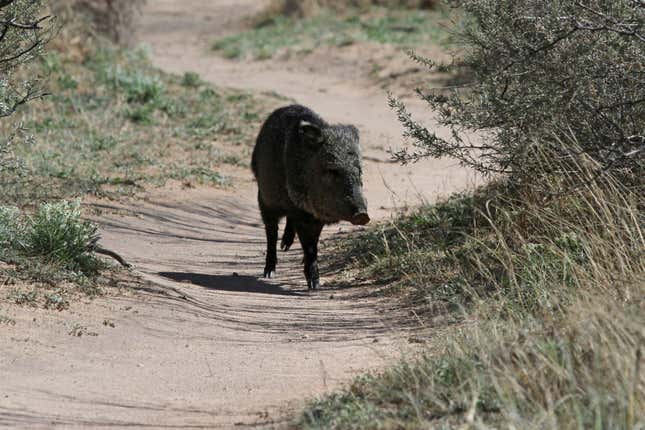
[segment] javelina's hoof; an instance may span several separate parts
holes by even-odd
[[[313,279],[315,280],[308,280],[308,289],[311,290],[315,290],[319,288],[320,287],[320,283],[318,279]]]
[[[277,264],[277,259],[275,255],[269,254],[267,257],[265,262],[264,275],[265,278],[271,278],[274,273],[275,273]]]
[[[275,264],[271,266],[267,265],[264,270],[264,278],[273,278],[271,277],[275,274],[276,268]]]
[[[281,242],[281,250],[286,252],[287,251],[289,250],[293,243],[293,239],[290,240],[290,241],[283,238]]]

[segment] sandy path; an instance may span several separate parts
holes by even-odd
[[[343,292],[326,290],[309,295],[303,285],[298,252],[282,258],[277,282],[266,283],[255,276],[263,261],[263,244],[254,201],[203,190],[181,198],[155,198],[137,207],[135,217],[116,217],[105,221],[105,243],[123,252],[154,285],[134,296],[95,300],[61,314],[17,309],[8,315],[18,321],[2,342],[1,379],[4,398],[0,399],[0,426],[19,428],[49,428],[53,423],[65,427],[143,427],[212,428],[262,424],[277,425],[290,407],[296,407],[300,400],[338,385],[360,370],[377,367],[396,358],[404,346],[393,341],[402,329],[390,329],[395,313],[387,317],[374,313],[374,301],[360,299],[342,300]],[[76,326],[85,328],[82,338],[68,335]],[[115,327],[103,324],[108,319]],[[252,191],[243,189],[242,196]]]
[[[278,277],[269,283],[257,278],[263,266],[264,237],[255,202],[255,187],[247,170],[238,179],[235,190],[166,190],[126,209],[134,215],[102,218],[104,245],[123,253],[151,283],[150,289],[121,297],[100,299],[76,305],[66,314],[12,307],[2,312],[16,320],[16,326],[0,327],[0,426],[12,428],[210,428],[277,427],[304,399],[336,387],[358,372],[393,362],[407,347],[400,314],[374,299],[357,299],[345,291],[322,290],[308,294],[302,278],[299,250],[279,255]],[[448,163],[427,162],[407,169],[373,160],[386,160],[384,149],[400,141],[400,127],[387,107],[383,93],[359,77],[348,77],[347,68],[326,71],[283,67],[281,63],[240,64],[208,55],[206,48],[214,36],[236,28],[241,17],[260,6],[256,1],[185,1],[155,0],[148,4],[140,38],[151,46],[155,63],[170,72],[196,71],[217,85],[264,91],[275,91],[317,109],[327,120],[352,122],[361,129],[366,155],[366,189],[373,217],[386,217],[394,207],[458,189],[470,183],[470,175]],[[320,258],[326,258],[324,242]],[[81,338],[68,333],[81,331]],[[326,229],[329,233],[345,226]]]

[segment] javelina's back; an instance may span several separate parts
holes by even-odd
[[[322,127],[327,125],[317,114],[305,107],[298,105],[291,105],[277,110],[270,115],[260,130],[252,156],[252,169],[258,183],[264,203],[270,206],[287,210],[295,209],[293,203],[289,198],[286,186],[285,146],[287,141],[298,132],[298,127],[302,120]]]

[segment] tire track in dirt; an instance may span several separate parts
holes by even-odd
[[[99,205],[110,212],[127,209],[131,216],[114,215],[101,219],[105,246],[120,251],[150,283],[147,288],[130,295],[98,299],[75,305],[66,313],[57,314],[41,310],[9,313],[21,329],[3,341],[0,365],[4,399],[0,403],[0,427],[21,428],[88,428],[143,427],[158,428],[275,427],[306,398],[327,391],[358,372],[379,367],[397,358],[405,346],[396,341],[406,331],[398,326],[399,312],[383,315],[374,310],[387,308],[383,302],[379,308],[377,300],[353,297],[348,301],[346,292],[325,289],[309,294],[303,281],[300,252],[281,253],[277,278],[268,282],[257,277],[264,258],[263,230],[249,184],[241,186],[233,197],[227,190],[195,190],[152,197],[136,206]],[[69,335],[80,328],[83,337]]]

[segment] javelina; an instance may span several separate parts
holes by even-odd
[[[323,226],[344,220],[360,226],[370,222],[362,189],[361,155],[358,130],[353,125],[330,125],[305,106],[294,105],[281,108],[272,113],[261,128],[252,156],[252,169],[258,184],[258,201],[267,236],[267,249],[264,276],[270,278],[276,268],[277,260],[278,221],[286,215],[287,221],[280,248],[286,252],[291,246],[297,232],[304,254],[304,271],[309,289],[316,289],[319,285],[319,275],[317,262],[318,242]]]

